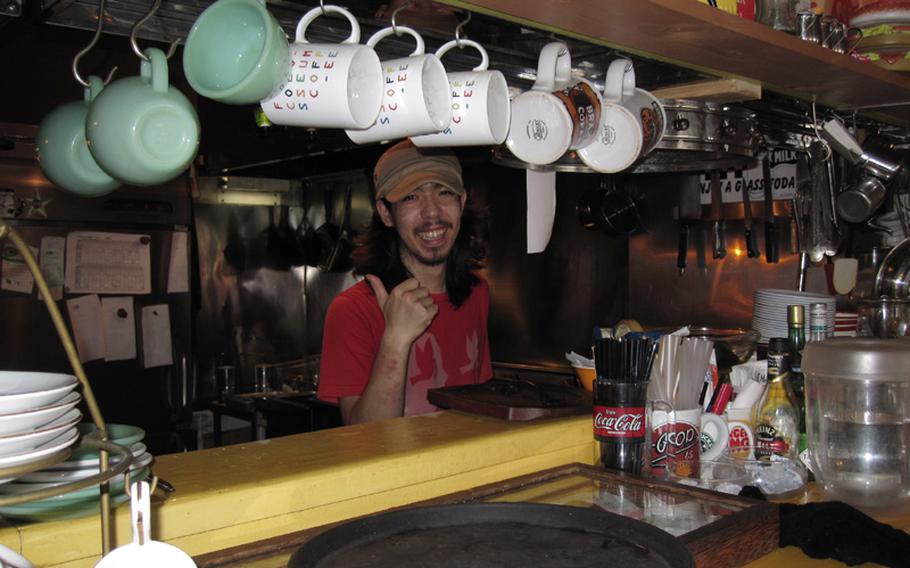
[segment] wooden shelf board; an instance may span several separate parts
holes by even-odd
[[[740,77],[760,81],[765,89],[808,100],[815,99],[821,104],[842,110],[877,107],[875,114],[891,122],[910,125],[910,77],[855,60],[847,56],[692,0],[616,0],[600,3],[565,0],[439,0],[443,3],[505,19],[597,44],[619,48],[692,69],[724,77]]]

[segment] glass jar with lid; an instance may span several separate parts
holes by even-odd
[[[824,491],[832,497],[862,508],[900,506],[910,502],[910,339],[835,338],[822,342],[809,344],[804,351],[802,368],[805,375],[808,446],[813,472]]]

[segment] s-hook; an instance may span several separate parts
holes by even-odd
[[[392,12],[391,19],[391,26],[395,35],[401,35],[401,33],[398,29],[397,24],[397,15],[402,11],[409,7],[412,3],[412,0],[406,0],[402,5],[398,7]]]
[[[467,11],[467,15],[465,19],[459,22],[455,30],[455,38],[456,44],[459,48],[463,48],[462,41],[462,32],[465,25],[470,22],[472,15],[472,11]]]
[[[88,45],[78,52],[74,57],[72,65],[72,71],[75,78],[83,87],[90,87],[89,82],[82,78],[78,70],[78,64],[81,58],[89,52],[96,45],[101,33],[103,25],[105,4],[105,0],[99,0],[98,20],[95,32]],[[114,66],[104,81],[104,85],[108,84],[117,70],[117,66]]]
[[[325,7],[324,0],[320,0],[320,6],[322,15],[327,15],[327,13]]]
[[[137,41],[137,35],[139,28],[143,25],[156,13],[160,6],[162,0],[154,0],[153,4],[145,14],[132,26],[129,37],[132,48],[135,54],[144,61],[149,61],[149,59],[142,51],[139,47]],[[180,40],[177,37],[170,45],[166,54],[166,58],[170,59],[175,52]]]

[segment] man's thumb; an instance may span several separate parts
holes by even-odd
[[[377,299],[380,308],[383,309],[389,294],[382,282],[377,276],[367,273],[366,278],[372,289]]]

